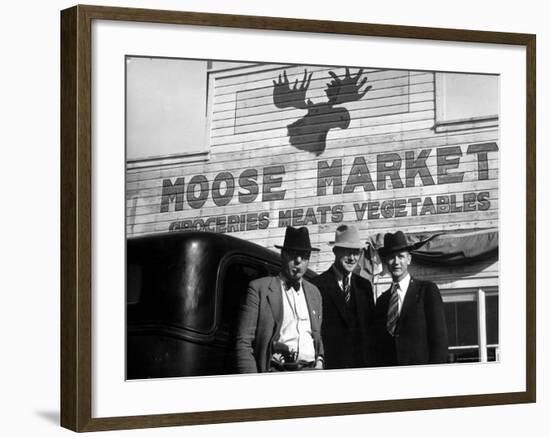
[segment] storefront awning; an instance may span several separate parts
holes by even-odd
[[[420,264],[430,264],[444,266],[463,265],[489,259],[498,259],[498,229],[494,228],[476,230],[439,232],[433,233],[406,233],[407,238],[411,245],[421,242],[426,242],[419,249],[412,251],[414,262]],[[382,262],[378,254],[377,249],[383,246],[384,233],[379,233],[370,238],[369,245],[365,250],[358,263],[357,274],[370,278],[383,272]]]
[[[407,239],[411,244],[426,241],[420,248],[412,252],[414,261],[424,263],[433,263],[449,265],[464,264],[481,259],[486,259],[492,257],[498,257],[498,230],[494,228],[476,230],[440,232],[434,233],[407,233]],[[376,249],[383,246],[383,238],[384,234],[380,233],[375,236],[372,241]]]

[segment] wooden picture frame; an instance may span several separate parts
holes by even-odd
[[[535,61],[536,35],[465,30],[263,17],[88,6],[76,6],[61,12],[61,425],[78,432],[152,427],[343,415],[535,402],[536,398],[536,197],[536,159],[535,152],[536,130],[536,72]],[[93,362],[92,357],[93,332],[92,327],[92,162],[92,24],[95,20],[108,20],[116,22],[149,23],[300,32],[366,37],[498,44],[524,47],[526,51],[525,77],[526,111],[526,178],[525,182],[526,210],[525,260],[526,278],[525,288],[526,312],[525,391],[514,392],[383,400],[377,401],[325,403],[257,408],[108,417],[92,417]]]

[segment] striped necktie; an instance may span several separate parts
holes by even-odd
[[[387,315],[387,322],[386,327],[389,334],[393,336],[395,332],[396,327],[399,316],[399,302],[400,298],[398,293],[399,287],[399,283],[394,283],[392,286],[389,305]]]
[[[351,296],[351,292],[350,287],[351,289],[349,277],[348,275],[344,275],[343,278],[343,290],[346,304],[350,303]]]

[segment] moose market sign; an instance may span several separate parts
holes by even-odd
[[[316,188],[305,196],[316,196],[319,200],[328,195],[346,195],[358,192],[367,192],[463,183],[465,172],[460,169],[464,154],[473,156],[477,164],[477,181],[489,179],[489,154],[498,151],[497,143],[470,144],[464,149],[459,146],[442,147],[435,149],[423,149],[418,152],[376,154],[376,162],[369,163],[363,156],[355,157],[348,173],[344,174],[344,163],[342,159],[311,161],[317,172]],[[188,178],[163,179],[160,212],[195,210],[202,208],[210,198],[216,206],[222,207],[232,203],[249,204],[255,202],[283,201],[287,192],[285,185],[286,165],[279,165],[260,168],[246,168],[236,175],[229,171],[220,172],[210,181],[206,175],[199,174]],[[170,230],[186,229],[207,230],[218,232],[236,232],[268,228],[272,222],[279,227],[343,222],[345,203],[305,208],[283,209],[276,211],[264,211],[245,214],[220,215],[208,217],[199,217],[173,222],[169,225]],[[386,218],[456,213],[488,210],[491,206],[490,191],[474,191],[448,195],[404,197],[389,199],[381,202],[376,200],[352,204],[356,221]],[[434,159],[436,171],[433,175],[427,162]]]

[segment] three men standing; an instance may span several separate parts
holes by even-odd
[[[287,370],[356,368],[365,367],[446,363],[448,340],[443,302],[436,283],[412,278],[407,270],[411,260],[411,251],[420,246],[409,244],[403,232],[389,233],[384,236],[384,246],[378,251],[392,278],[392,286],[379,297],[375,303],[371,283],[353,272],[357,264],[363,244],[355,227],[351,225],[340,225],[336,230],[333,246],[334,262],[328,270],[308,282],[303,277],[307,269],[311,252],[319,250],[311,247],[307,228],[287,228],[283,246],[275,246],[281,249],[282,267],[279,275],[257,279],[250,283],[241,307],[237,330],[236,346],[237,370],[241,373],[251,373]]]
[[[374,317],[374,300],[372,287],[369,281],[353,273],[364,245],[361,241],[358,230],[353,225],[341,225],[336,229],[334,242],[329,243],[333,246],[334,262],[328,270],[314,278],[310,281],[319,288],[323,299],[323,322],[321,331],[325,352],[325,368],[331,369],[368,367],[373,363],[372,346],[373,339],[372,330],[372,324]]]

